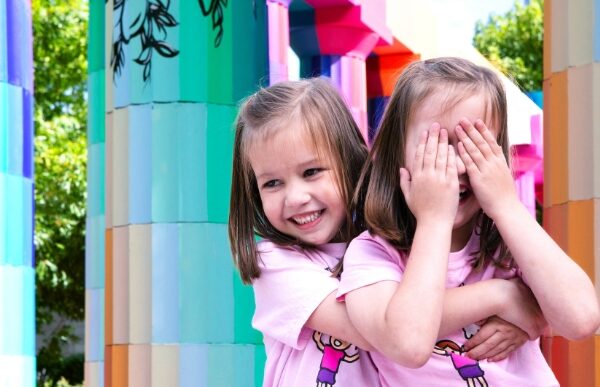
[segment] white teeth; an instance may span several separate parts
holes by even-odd
[[[293,217],[292,218],[295,222],[301,225],[306,224],[312,222],[317,219],[320,215],[322,211],[316,211],[309,215]]]

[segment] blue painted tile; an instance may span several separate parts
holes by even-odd
[[[129,121],[128,125],[129,133],[129,203],[129,220],[130,224],[145,224],[151,222],[152,169],[152,140],[151,136],[152,114],[152,106],[148,104],[144,105],[129,106]]]
[[[179,342],[179,260],[180,254],[178,224],[153,224],[152,229],[152,343],[168,343]]]
[[[7,43],[8,75],[9,83],[33,91],[33,78],[32,33],[30,3],[18,0],[6,0],[7,29]]]
[[[104,289],[86,289],[86,321],[87,325],[86,338],[87,343],[85,357],[87,362],[96,362],[104,360]]]
[[[595,0],[594,7],[595,16],[594,19],[593,36],[592,36],[594,47],[594,62],[600,62],[600,0]]]
[[[0,4],[0,83],[4,82],[8,82],[8,73],[7,50],[7,21],[6,2],[2,1]]]
[[[152,114],[152,221],[158,223],[176,222],[179,211],[179,185],[178,160],[180,156],[177,147],[177,138],[174,134],[177,129],[177,104],[162,104],[154,107]]]
[[[231,387],[235,386],[235,354],[238,349],[236,345],[210,345],[208,353],[208,386],[216,386]]]
[[[8,134],[8,172],[11,174],[21,176],[23,171],[23,131],[24,127],[23,116],[23,99],[22,88],[18,87],[10,86],[8,88],[8,99],[9,103],[8,120],[9,129]]]
[[[105,143],[105,114],[106,110],[105,101],[105,70],[99,70],[88,74],[88,127],[87,129],[88,143],[89,144]]]
[[[87,216],[94,216],[103,215],[105,211],[105,143],[89,144],[88,147],[87,190]]]
[[[254,387],[254,378],[250,378],[249,376],[254,374],[254,345],[231,345],[235,348],[234,353],[233,373],[234,375],[234,387]]]
[[[34,272],[32,268],[20,266],[0,265],[0,314],[3,318],[2,322],[3,326],[0,332],[0,355],[16,355],[35,356],[34,336],[35,334],[34,321],[34,300],[33,296],[34,280]]]
[[[88,216],[86,220],[86,242],[85,258],[86,262],[85,267],[85,283],[86,289],[100,289],[104,288],[105,274],[105,216],[102,214],[95,216]]]
[[[180,365],[179,376],[179,387],[209,387],[208,382],[208,355],[209,345],[196,345],[182,344],[180,348],[179,367]]]
[[[33,169],[34,159],[33,152],[34,146],[33,112],[33,98],[32,93],[24,89],[22,91],[23,98],[22,102],[23,122],[23,143],[22,166],[22,174],[27,178],[33,178]]]
[[[0,83],[0,173],[4,172],[8,172],[9,148],[9,131],[11,131],[9,111],[10,113],[9,96],[9,89],[12,87],[6,83]]]

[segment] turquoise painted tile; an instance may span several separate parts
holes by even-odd
[[[8,115],[8,125],[9,125],[7,149],[8,151],[8,173],[15,175],[22,175],[23,171],[23,131],[24,127],[23,114],[23,89],[19,87],[8,85],[8,102],[9,106]]]
[[[33,181],[26,178],[22,180],[23,188],[23,240],[23,255],[21,264],[27,267],[33,267],[34,259],[34,247],[33,243],[34,223],[34,206]]]
[[[179,153],[179,196],[180,200],[178,220],[185,222],[204,222],[208,220],[207,207],[207,196],[206,133],[207,117],[205,104],[197,104],[188,103],[178,105],[178,118],[176,134],[178,142],[176,146]]]
[[[9,220],[7,216],[7,207],[9,206],[9,202],[7,192],[7,174],[0,172],[0,265],[6,264],[8,260],[8,244],[7,233],[10,226]]]
[[[105,90],[105,71],[102,69],[91,73],[88,76],[88,121],[87,136],[88,144],[96,144],[105,142],[105,122],[106,112],[105,105],[106,101]]]
[[[4,355],[0,354],[0,386],[36,387],[36,361],[35,357],[29,356],[24,356]]]
[[[234,305],[233,282],[231,274],[233,265],[230,256],[227,252],[229,248],[227,240],[227,229],[225,225],[202,223],[191,225],[181,224],[180,300],[182,309],[181,332],[182,342],[191,343],[231,343],[234,339]]]
[[[105,0],[89,0],[88,42],[88,73],[92,74],[100,70],[104,69],[105,31]]]
[[[218,345],[210,345],[208,352],[208,386],[214,386],[231,387],[235,386],[235,354],[238,348],[234,345]]]
[[[36,340],[35,317],[35,272],[33,267],[29,266],[23,266],[21,272],[23,285],[22,289],[23,295],[22,305],[23,311],[23,319],[22,323],[23,335],[23,354],[34,358],[36,354]]]
[[[24,246],[25,230],[25,205],[31,206],[32,202],[29,199],[26,204],[24,201],[32,196],[25,194],[25,183],[23,178],[11,175],[6,175],[5,184],[6,192],[8,200],[8,204],[5,208],[6,212],[6,220],[8,223],[6,230],[6,240],[8,243],[6,250],[7,254],[6,261],[9,265],[19,266],[24,264],[25,256]]]
[[[102,361],[104,357],[104,289],[86,289],[86,333],[85,338],[86,342],[85,351],[85,358],[87,362],[95,362]]]
[[[205,22],[198,22],[206,18],[202,14],[197,2],[187,2],[180,3],[179,29],[180,33],[179,38],[180,50],[179,57],[179,71],[180,77],[179,82],[181,101],[200,102],[207,102],[207,95],[208,73],[207,62],[207,48],[209,24]]]
[[[23,291],[24,287],[24,266],[1,265],[0,268],[0,316],[2,316],[2,328],[0,331],[0,355],[25,355],[25,350],[24,345],[25,339],[24,330],[25,326],[24,301],[25,295]]]
[[[146,224],[151,222],[152,168],[152,139],[151,135],[152,115],[152,107],[149,103],[144,105],[135,105],[129,107],[129,156],[129,224]]]
[[[264,377],[264,369],[266,361],[266,354],[265,350],[264,345],[255,345],[254,348],[254,374],[255,386],[262,386]]]
[[[180,368],[179,373],[179,387],[209,387],[208,382],[208,355],[209,345],[196,345],[182,344],[180,348],[179,364]]]
[[[177,104],[161,104],[153,106],[152,115],[152,221],[158,223],[177,222],[179,210],[179,156],[177,137],[173,134],[177,129]]]
[[[94,216],[103,215],[105,211],[105,143],[88,144],[87,193],[87,216]]]
[[[179,62],[181,59],[178,53],[172,57],[162,56],[158,50],[154,50],[152,56],[151,82],[152,88],[152,101],[157,102],[180,102],[180,83],[187,81],[181,78],[179,71]],[[181,53],[179,26],[174,27],[165,27],[165,33],[160,35],[160,39],[171,49]],[[169,5],[169,12],[177,22],[180,20],[179,9],[179,0],[172,0]]]
[[[208,218],[210,222],[221,223],[227,223],[230,193],[232,164],[232,155],[234,136],[233,124],[237,113],[237,107],[233,106],[219,105],[208,105],[207,159],[208,163],[207,177],[208,185]]]
[[[153,224],[152,229],[152,343],[174,343],[179,342],[180,335],[179,330],[179,261],[180,257],[178,224]]]
[[[230,4],[222,8],[222,24],[223,32],[219,47],[215,47],[215,39],[217,35],[217,30],[210,28],[207,34],[208,41],[206,41],[207,49],[207,78],[208,102],[216,104],[225,104],[234,105],[235,103],[233,96],[233,71],[239,71],[236,66],[234,67],[233,57],[232,53],[233,49],[234,32],[233,28],[232,13],[233,4]],[[208,26],[212,26],[212,21],[210,17],[205,17],[199,23],[204,23]],[[245,39],[241,36],[235,36],[235,39]],[[246,17],[251,17],[251,13]]]
[[[88,216],[86,219],[86,244],[85,257],[86,261],[85,268],[85,283],[86,289],[103,289],[105,285],[104,283],[105,279],[105,218],[103,214],[95,216]]]
[[[255,366],[254,365],[254,346],[250,345],[231,345],[235,348],[234,353],[234,366],[233,370],[234,376],[234,386],[239,387],[260,387],[253,384],[253,378],[249,378],[249,375],[253,375]]]
[[[251,323],[255,308],[254,295],[251,286],[243,284],[240,279],[238,271],[235,268],[232,273],[234,288],[234,298],[235,302],[234,307],[234,323],[235,335],[234,342],[242,344],[258,344],[262,343],[262,336],[259,331],[252,328]]]
[[[234,7],[231,13],[233,20],[232,26],[233,34],[232,63],[244,63],[244,66],[236,66],[232,73],[233,81],[232,85],[233,101],[238,101],[256,91],[257,87],[261,80],[265,79],[269,75],[268,54],[268,33],[266,7],[256,6],[256,3],[250,2],[241,2]],[[255,17],[248,17],[251,13]]]
[[[10,109],[9,100],[9,90],[10,86],[9,84],[0,82],[0,173],[4,172],[8,172],[9,148],[9,131],[12,130],[10,124],[10,117],[9,113]]]
[[[144,68],[145,67],[134,62],[135,59],[139,57],[142,52],[141,42],[140,39],[132,39],[126,49],[127,61],[130,73],[129,81],[130,95],[131,98],[128,104],[146,104],[152,102],[152,97],[153,88],[151,79],[144,81],[143,76]],[[159,56],[155,53],[153,55],[152,61],[154,64],[155,56]]]

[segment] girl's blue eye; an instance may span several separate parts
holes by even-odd
[[[305,177],[309,177],[313,176],[317,174],[323,170],[322,168],[310,168],[305,171],[304,174]]]
[[[278,180],[270,180],[263,184],[263,187],[268,188],[270,188],[278,186],[280,183],[280,181]]]

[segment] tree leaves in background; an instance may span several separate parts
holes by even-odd
[[[543,68],[543,0],[531,0],[527,6],[517,0],[512,10],[503,15],[492,15],[486,23],[479,21],[476,25],[473,44],[481,53],[504,73],[515,81],[525,91],[542,90]]]
[[[38,333],[44,332],[47,338],[37,350],[38,385],[53,385],[62,375],[72,383],[81,382],[83,363],[75,367],[69,362],[70,368],[64,368],[63,348],[80,340],[73,332],[72,322],[84,319],[84,298],[86,165],[87,154],[86,147],[87,106],[86,102],[88,1],[82,0],[32,0],[32,10],[35,92],[34,116],[35,128],[35,233],[34,241],[36,249],[36,324]]]

